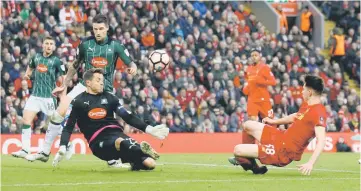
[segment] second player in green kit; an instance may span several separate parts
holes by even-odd
[[[113,90],[113,78],[115,67],[116,62],[118,57],[128,66],[132,61],[129,56],[127,49],[121,44],[117,41],[113,40],[108,37],[101,43],[97,42],[94,37],[90,38],[79,45],[78,50],[78,59],[84,60],[85,66],[84,70],[86,71],[92,68],[102,68],[105,72],[104,76],[105,78],[104,85],[105,91],[112,92]],[[82,83],[84,86],[83,82]]]
[[[52,94],[52,89],[56,87],[56,82],[58,77],[64,74],[64,67],[58,57],[56,57],[53,53],[55,49],[55,41],[50,37],[46,37],[43,42],[43,53],[36,53],[36,55],[32,57],[29,64],[24,78],[25,80],[29,79],[32,74],[34,76],[33,85],[33,91],[30,96],[26,103],[23,116],[24,120],[24,124],[22,130],[22,150],[12,153],[13,157],[25,158],[30,151],[31,145],[31,133],[32,131],[31,126],[34,119],[38,112],[43,112],[50,120],[50,116],[54,113],[56,106],[56,101]]]

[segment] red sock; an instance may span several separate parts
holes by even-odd
[[[245,144],[255,144],[255,138],[250,135],[248,135],[244,130],[242,133],[242,143]]]

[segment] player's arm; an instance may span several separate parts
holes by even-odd
[[[54,167],[58,165],[58,164],[64,157],[67,151],[67,147],[73,130],[78,117],[77,114],[82,111],[78,111],[78,109],[76,109],[76,104],[74,99],[72,102],[73,106],[72,110],[70,114],[67,123],[66,121],[66,126],[63,128],[60,140],[60,145],[59,149],[54,158],[52,164]]]
[[[250,94],[249,93],[249,89],[248,78],[247,71],[245,74],[245,79],[246,81],[242,90],[242,92],[246,95]]]
[[[276,80],[272,72],[268,66],[267,66],[263,68],[262,69],[262,76],[257,77],[256,79],[256,83],[262,85],[269,85],[273,86],[276,85]]]
[[[84,60],[84,53],[85,51],[83,42],[81,43],[80,43],[77,49],[77,54],[75,60],[69,65],[67,74],[66,75],[63,85],[63,87],[68,87],[69,84],[73,77],[77,72],[78,69],[83,62]]]
[[[143,120],[139,119],[136,115],[131,112],[127,110],[119,103],[118,98],[113,95],[112,96],[112,102],[116,107],[115,111],[117,114],[119,116],[129,125],[149,134],[159,139],[163,139],[167,137],[169,133],[169,128],[167,128],[164,124],[155,126],[154,127],[145,123]]]
[[[60,141],[60,146],[65,146],[65,148],[68,144],[72,133],[74,128],[77,121],[78,116],[77,115],[80,111],[77,109],[75,101],[73,100],[72,104],[73,106],[65,127],[63,128]]]
[[[267,124],[276,125],[288,124],[293,123],[296,117],[297,113],[292,113],[294,114],[291,114],[285,117],[278,119],[272,119],[267,117],[262,120],[262,122]]]
[[[128,51],[124,46],[125,45],[120,44],[119,42],[115,42],[116,46],[115,47],[115,51],[116,53],[119,57],[129,68],[127,70],[128,73],[132,75],[135,75],[137,71],[137,66],[132,60]]]
[[[24,78],[26,80],[30,79],[31,76],[33,71],[34,71],[35,67],[35,64],[34,57],[32,58],[31,59],[27,68],[26,71]]]
[[[317,141],[316,147],[309,161],[310,163],[315,164],[319,156],[322,152],[324,148],[326,139],[326,128],[322,126],[316,126],[315,129],[315,133]]]
[[[305,175],[310,175],[314,165],[322,152],[324,148],[326,140],[326,128],[322,126],[316,126],[315,129],[315,133],[317,141],[316,147],[311,157],[308,162],[302,165],[298,165],[299,169],[300,172]]]

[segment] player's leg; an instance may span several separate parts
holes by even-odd
[[[31,96],[30,97],[29,99],[28,99],[24,108],[23,116],[23,120],[24,122],[22,128],[22,133],[21,137],[22,145],[22,149],[16,152],[12,152],[12,156],[20,158],[24,158],[30,153],[31,143],[31,135],[32,131],[31,126],[35,117],[40,110],[39,103],[39,102],[35,97]]]
[[[263,166],[260,167],[255,160],[258,156],[258,151],[259,149],[257,144],[240,144],[235,146],[234,151],[234,157],[229,158],[228,160],[231,164],[236,165],[240,165],[246,171],[250,170],[255,174],[264,174],[268,171],[267,167]]]
[[[46,133],[44,145],[42,151],[37,154],[40,154],[44,156],[51,154],[50,153],[50,151],[53,143],[57,136],[61,134],[62,128],[61,124],[64,120],[67,113],[70,113],[71,109],[71,102],[76,96],[85,91],[86,88],[81,84],[77,84],[73,89],[68,95],[65,95],[65,90],[63,93],[60,97],[60,103],[58,104],[58,108],[55,110],[49,111],[50,119],[48,129]],[[72,154],[73,150],[72,144],[70,144],[67,150],[67,158],[70,158]],[[45,163],[46,161],[41,160]]]
[[[158,153],[146,142],[142,141],[140,145],[133,139],[125,135],[123,135],[123,136],[116,139],[114,144],[117,151],[122,153],[125,157],[121,157],[123,158],[127,158],[125,160],[130,162],[132,167],[132,170],[150,170],[154,169],[156,165],[155,160],[157,160],[159,157]]]
[[[248,102],[247,107],[247,113],[249,117],[250,115],[249,119],[253,121],[258,121],[259,119],[258,120],[259,107],[257,103],[252,102]],[[245,144],[254,144],[255,142],[255,140],[252,136],[247,133],[245,133],[245,129],[243,129],[242,136],[242,143]]]
[[[261,109],[260,111],[260,115],[262,119],[267,117],[272,119],[273,117],[274,119],[274,111],[273,111],[271,103],[267,101],[268,102],[264,102],[260,103]]]
[[[244,123],[243,124],[243,132],[241,133],[246,133],[254,138],[258,141],[260,141],[262,136],[262,134],[265,124],[255,121],[249,120]]]
[[[238,144],[234,149],[234,157],[232,157],[228,159],[231,164],[236,165],[241,165],[244,169],[245,170],[252,170],[254,174],[263,174],[267,172],[267,168],[265,166],[259,167],[255,159],[256,158],[258,158],[258,145],[254,144]],[[264,126],[264,124],[254,121],[248,120],[250,121],[246,121],[243,125],[243,134],[246,134],[254,139],[260,141],[261,139]],[[244,137],[246,136],[241,136]]]

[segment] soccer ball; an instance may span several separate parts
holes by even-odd
[[[154,51],[150,53],[149,58],[149,63],[150,67],[153,72],[159,72],[165,69],[168,65],[169,64],[170,58],[166,51],[164,50],[154,50]]]

